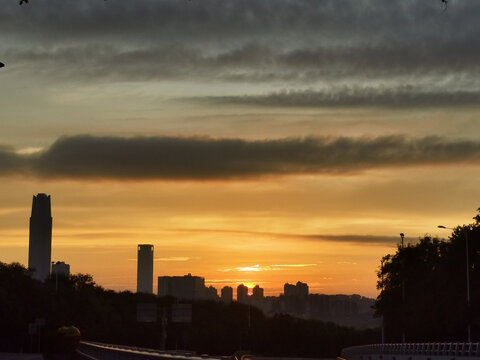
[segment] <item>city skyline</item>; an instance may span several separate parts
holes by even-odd
[[[136,260],[136,288],[134,289],[130,286],[114,287],[110,287],[115,290],[129,290],[131,291],[153,293],[157,294],[159,290],[153,286],[157,283],[156,278],[165,277],[184,277],[188,275],[181,275],[177,273],[165,275],[165,273],[158,274],[153,271],[153,262],[161,260],[168,262],[183,262],[190,259],[184,257],[172,258],[155,258],[153,255],[153,249],[154,245],[148,244],[137,244],[137,258],[127,260]],[[273,289],[268,287],[268,282],[263,281],[258,276],[256,281],[244,281],[239,278],[235,280],[229,279],[216,280],[203,278],[204,284],[208,287],[213,287],[218,290],[227,287],[232,287],[237,288],[243,286],[247,289],[247,297],[254,296],[255,292],[255,288],[259,288],[259,284],[263,286],[267,283],[265,296],[276,296],[281,295],[287,285],[296,287],[292,285],[289,285],[289,281],[294,283],[306,285],[308,294],[309,285],[302,283],[302,279],[285,281],[282,287],[277,287]],[[48,259],[43,262],[50,264],[51,253],[55,250],[55,245],[52,246],[52,222],[50,196],[42,193],[33,196],[32,217],[34,212],[38,215],[41,205],[46,209],[49,221],[47,225],[50,236],[50,241],[42,256]],[[250,273],[258,273],[262,274],[265,271],[279,271],[291,268],[309,268],[317,266],[319,264],[275,264],[263,266],[259,264],[243,267],[220,269],[216,271],[228,273],[232,271]],[[376,296],[376,292],[372,295],[359,293],[361,292],[335,291],[330,293],[316,287],[314,281],[313,293],[330,295],[335,294],[358,294],[372,298]],[[62,266],[66,265],[69,269],[61,272],[70,273],[70,265],[57,261],[57,265]],[[152,277],[152,283],[150,287],[146,281],[148,277]],[[67,253],[65,255],[67,259],[75,256]],[[402,239],[403,232],[399,238],[399,247]],[[28,248],[28,253],[32,254],[33,249]],[[109,288],[108,285],[100,283],[98,284]],[[346,262],[344,263],[337,263],[337,265],[349,264]],[[44,255],[48,249],[49,256]],[[30,238],[32,238],[32,232],[30,231]],[[265,289],[261,287],[262,294]],[[47,199],[49,204],[44,204]],[[89,273],[95,277],[96,274]],[[407,244],[410,243],[407,238]],[[292,276],[288,279],[294,279]],[[189,270],[188,276],[191,275]],[[129,275],[125,277],[133,277]]]
[[[32,194],[51,193],[54,220],[51,259],[68,262],[73,273],[91,273],[97,283],[112,290],[136,290],[137,244],[155,245],[154,277],[202,273],[208,286],[260,285],[268,296],[279,294],[284,283],[307,282],[314,293],[378,295],[376,273],[385,254],[394,253],[402,232],[408,244],[427,234],[446,238],[449,233],[436,227],[470,223],[480,200],[480,140],[479,30],[480,2],[451,1],[446,12],[441,1],[325,0],[193,0],[85,1],[39,0],[21,6],[10,0],[0,8],[1,69],[0,76],[0,261],[28,263],[28,221]]]

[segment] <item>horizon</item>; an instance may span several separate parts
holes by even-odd
[[[437,228],[439,224],[449,227],[471,223],[479,204],[480,147],[479,24],[480,3],[452,1],[446,10],[441,1],[325,0],[193,0],[85,1],[41,0],[21,5],[11,0],[0,7],[2,51],[0,59],[0,129],[0,262],[28,264],[28,224],[32,195],[43,192],[52,196],[52,260],[69,263],[72,273],[92,273],[97,284],[113,290],[136,290],[136,244],[154,244],[154,277],[193,274],[205,277],[207,284],[216,287],[259,284],[268,296],[281,294],[284,283],[306,282],[312,293],[377,296],[377,274],[382,256],[395,252],[402,232],[406,243],[414,243],[426,234],[446,239],[451,231]]]
[[[358,295],[370,298],[376,298],[376,292],[372,295],[355,292],[348,292],[340,290],[328,292],[320,290],[306,281],[300,278],[296,279],[289,274],[287,275],[290,280],[282,282],[281,287],[271,288],[268,281],[263,281],[261,276],[253,276],[257,273],[272,272],[282,271],[289,268],[302,269],[309,269],[314,268],[320,264],[316,263],[304,264],[277,264],[265,265],[255,264],[250,266],[221,269],[215,271],[222,273],[246,273],[251,275],[245,277],[240,275],[236,278],[210,279],[203,274],[188,270],[188,267],[177,267],[177,269],[185,269],[185,273],[180,273],[182,270],[171,271],[167,273],[162,273],[157,270],[155,265],[162,262],[167,263],[182,263],[191,260],[200,260],[200,258],[180,257],[159,257],[154,255],[153,293],[157,294],[157,284],[156,279],[161,276],[185,276],[188,274],[205,278],[205,286],[211,286],[215,287],[218,293],[224,286],[229,286],[233,288],[234,292],[234,298],[236,298],[236,289],[238,285],[242,284],[248,288],[249,297],[254,286],[258,285],[265,290],[265,296],[279,296],[283,294],[283,285],[287,283],[295,284],[298,281],[308,284],[310,294],[336,295]],[[59,258],[52,256],[52,262],[62,261],[68,264],[72,267],[72,274],[82,273],[92,275],[95,282],[99,285],[107,289],[118,291],[127,291],[136,292],[137,270],[136,271],[137,257],[128,258],[127,261],[133,264],[134,272],[118,276],[123,281],[129,280],[129,284],[124,286],[125,282],[119,285],[114,282],[112,286],[98,281],[95,273],[86,271],[77,270],[71,263],[68,258],[75,259],[76,255],[67,250],[62,250],[66,258]],[[138,245],[148,243],[144,242],[133,245],[133,249],[126,249],[127,245],[117,247],[112,252],[119,254],[123,251],[130,253],[136,253]],[[52,239],[52,254],[58,254],[59,252],[55,245],[55,216],[53,216]],[[22,250],[19,249],[25,249],[25,254],[18,256],[23,259],[28,257],[28,240],[26,240],[24,246],[16,247],[17,253]],[[91,245],[87,247],[88,254],[87,256],[91,257],[94,250],[103,249]],[[11,262],[17,262],[27,267],[28,259],[23,261],[14,259],[9,261],[1,260],[6,263]],[[384,239],[380,239],[379,243],[375,243],[369,245],[385,249]],[[400,244],[401,240],[400,236],[397,244],[390,245],[391,249],[389,253],[393,253]],[[405,237],[405,244],[415,244],[417,239]],[[357,265],[357,263],[337,262],[336,265]],[[47,194],[54,201],[52,194],[42,193],[37,194]],[[303,276],[308,278],[312,274],[306,273]],[[52,216],[54,213],[54,206],[52,203]],[[154,245],[154,253],[156,255],[155,244],[147,244],[150,245]],[[351,243],[347,241],[347,246],[352,247]],[[27,236],[28,238],[28,229],[26,229]],[[80,249],[77,244],[77,251]],[[328,240],[328,235],[324,237]],[[223,233],[223,231],[217,231]]]

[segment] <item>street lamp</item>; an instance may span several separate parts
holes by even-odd
[[[383,311],[382,309],[381,318],[381,343],[384,344],[385,342],[385,324]],[[385,258],[382,258],[381,261],[381,277],[382,291],[382,295],[383,295],[384,289],[384,277],[383,273],[384,269],[384,264]],[[382,296],[382,301],[383,299],[383,297]]]
[[[463,233],[465,238],[466,256],[466,286],[467,290],[466,294],[467,298],[467,309],[470,310],[470,277],[469,272],[470,274],[469,257],[468,235],[468,227],[467,229],[463,228]],[[468,313],[467,320],[468,322],[467,327],[468,341],[470,344],[471,340],[471,332],[470,317]],[[454,228],[447,227],[442,225],[438,225],[438,228],[445,229],[454,230]]]
[[[402,343],[405,343],[406,339],[405,332],[405,275],[403,269],[404,271],[404,263],[402,259],[402,310],[403,320],[402,333]],[[403,250],[404,246],[404,239],[405,235],[404,233],[400,233],[401,241],[401,247]]]

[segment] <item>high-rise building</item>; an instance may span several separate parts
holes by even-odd
[[[150,244],[139,244],[137,250],[138,248],[137,267],[137,292],[148,293],[153,293],[153,268],[154,246]]]
[[[171,296],[180,299],[194,300],[199,299],[204,299],[206,295],[205,280],[203,277],[193,276],[189,274],[184,276],[164,276],[158,277],[158,296],[162,297],[165,296]]]
[[[295,286],[296,285],[288,284],[290,283],[285,283],[284,286],[284,296],[289,297],[293,297],[297,295],[297,290]]]
[[[289,297],[307,298],[309,293],[309,289],[308,284],[299,281],[294,285],[287,283],[284,284],[284,296]]]
[[[241,303],[246,303],[248,300],[248,287],[242,284],[240,284],[237,288],[237,301]]]
[[[216,288],[212,286],[210,286],[207,288],[206,286],[205,291],[204,298],[207,300],[218,301],[219,297],[218,298],[218,293]]]
[[[253,288],[252,299],[256,300],[260,300],[264,299],[264,289],[262,288],[258,285],[257,285]]]
[[[56,262],[52,262],[52,266],[51,270],[52,276],[55,275],[59,275],[67,277],[70,275],[70,265],[63,262],[58,261]]]
[[[308,284],[298,281],[296,285],[297,291],[298,296],[302,298],[307,298],[309,294],[309,289]]]
[[[304,316],[308,311],[308,303],[309,289],[307,284],[299,281],[294,285],[286,283],[284,286],[284,311],[291,314],[295,314],[299,316]]]
[[[221,289],[221,300],[226,303],[229,303],[233,301],[233,288],[229,286],[226,286]]]
[[[40,193],[33,197],[32,208],[30,220],[29,247],[28,268],[33,270],[33,278],[43,281],[48,278],[50,274],[51,258],[52,227],[51,204],[50,195]]]

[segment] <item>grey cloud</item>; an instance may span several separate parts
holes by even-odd
[[[207,50],[200,46],[179,44],[131,49],[125,49],[111,45],[84,45],[25,50],[12,48],[4,52],[5,60],[19,68],[29,70],[33,74],[43,74],[51,78],[86,80],[90,79],[114,81],[157,81],[175,79],[189,79],[254,82],[292,81],[305,83],[326,80],[330,81],[371,79],[378,80],[405,78],[411,81],[443,81],[448,80],[458,82],[457,86],[480,73],[480,43],[473,43],[423,47],[421,43],[388,47],[342,47],[302,48],[291,50],[284,50],[258,43],[241,44],[234,48],[217,51]]]
[[[5,146],[0,145],[0,175],[4,175],[13,174],[24,173],[27,161],[21,156],[15,153],[11,147]]]
[[[233,230],[217,229],[205,229],[183,228],[181,229],[174,229],[175,231],[190,232],[196,232],[203,233],[207,232],[216,233],[243,234],[258,236],[266,236],[281,239],[298,239],[310,241],[326,241],[339,242],[358,243],[365,244],[394,245],[399,243],[399,237],[383,235],[356,235],[342,234],[338,235],[324,234],[309,234],[287,233],[264,232],[256,231]],[[412,239],[405,238],[406,243],[411,242]]]
[[[47,178],[108,179],[126,180],[133,179],[222,180],[255,178],[265,176],[336,173],[347,174],[375,168],[463,163],[480,164],[480,142],[470,141],[450,141],[434,137],[411,139],[400,136],[388,136],[373,138],[289,138],[253,141],[240,139],[218,139],[199,137],[184,138],[180,137],[142,137],[134,138],[83,136],[61,137],[43,152],[30,155],[13,155],[8,151],[0,151],[0,159],[4,158],[1,164],[5,167],[0,173],[6,174],[14,172]]]
[[[335,36],[341,39],[353,41],[361,40],[365,42],[388,38],[409,39],[414,37],[443,38],[464,37],[468,34],[479,33],[476,18],[480,5],[476,2],[457,2],[451,5],[448,13],[442,13],[443,8],[440,1],[405,0],[398,2],[363,0],[244,0],[197,0],[189,2],[174,0],[141,0],[137,1],[119,0],[108,2],[89,0],[66,2],[62,0],[37,0],[27,6],[20,7],[14,1],[3,4],[0,10],[0,29],[6,31],[16,31],[23,35],[42,39],[53,35],[56,40],[75,37],[89,38],[93,36],[115,35],[119,38],[137,37],[142,36],[143,41],[153,40],[159,36],[169,37],[173,34],[182,39],[245,37],[279,34],[286,36],[307,36],[313,38]],[[472,19],[469,29],[463,25]]]
[[[306,81],[368,78],[382,79],[400,76],[417,79],[442,81],[449,76],[455,75],[457,81],[478,76],[480,65],[480,25],[475,16],[480,12],[480,4],[476,2],[456,2],[443,14],[441,1],[406,0],[399,2],[376,0],[223,0],[163,1],[151,0],[102,2],[97,0],[66,2],[62,0],[39,0],[21,8],[13,0],[0,8],[0,34],[9,34],[4,43],[4,49],[11,43],[12,49],[1,54],[7,63],[29,66],[35,74],[44,73],[55,78],[63,76],[67,79],[107,79],[111,81],[136,80],[189,79],[266,82],[275,81]]]
[[[286,67],[296,67],[300,69],[323,69],[335,76],[351,76],[355,74],[372,77],[387,77],[403,75],[420,75],[424,77],[432,75],[443,75],[454,73],[477,72],[480,68],[478,63],[480,59],[479,38],[466,41],[458,40],[454,42],[431,42],[427,40],[412,40],[408,43],[400,42],[394,40],[388,44],[364,45],[348,45],[299,49],[284,53],[279,56],[278,62]]]
[[[220,96],[198,97],[180,99],[181,101],[201,103],[211,105],[237,105],[283,107],[384,107],[406,110],[413,108],[444,107],[480,107],[480,91],[444,90],[424,90],[411,86],[396,87],[392,88],[381,86],[376,88],[368,87],[346,87],[335,87],[327,91],[316,91],[312,90],[296,91],[296,90],[276,92],[264,95],[250,96]]]
[[[314,241],[330,241],[339,242],[358,243],[367,244],[390,245],[394,246],[399,243],[399,237],[376,235],[339,235],[317,234],[312,234],[310,235],[299,235],[301,238]],[[408,242],[408,239],[405,240]]]
[[[227,0],[221,1],[205,0],[186,3],[174,0],[157,1],[153,0],[129,1],[120,1],[102,3],[97,0],[85,0],[81,2],[67,2],[60,0],[40,1],[20,8],[15,2],[4,4],[0,10],[1,30],[12,30],[18,28],[12,15],[22,24],[21,31],[37,37],[42,36],[42,32],[48,34],[57,34],[60,30],[63,36],[89,36],[107,31],[125,36],[132,32],[137,33],[145,33],[152,30],[168,32],[172,28],[179,34],[191,33],[190,36],[196,38],[205,34],[221,36],[234,33],[256,32],[260,30],[285,28],[285,24],[296,25],[306,24],[310,27],[324,29],[335,26],[335,19],[351,20],[359,18],[358,11],[363,10],[368,13],[373,10],[367,1],[352,2],[339,0],[331,1],[251,0],[243,1]],[[399,9],[396,5],[388,7],[380,6],[375,12],[385,14]],[[359,27],[361,26],[352,21],[352,26]],[[398,17],[403,17],[401,12],[397,12]],[[38,28],[43,29],[39,34]]]

